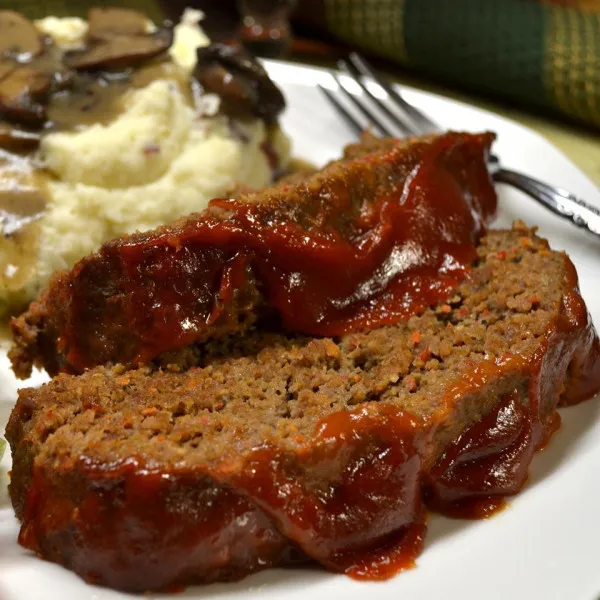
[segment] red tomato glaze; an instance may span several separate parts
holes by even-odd
[[[401,146],[356,160],[342,172],[304,190],[296,186],[292,196],[253,202],[225,199],[213,200],[207,212],[169,229],[106,244],[99,254],[82,261],[72,273],[68,296],[56,311],[65,313],[59,344],[74,372],[105,362],[139,363],[151,360],[161,353],[206,339],[235,311],[234,300],[251,280],[256,282],[262,298],[262,308],[276,316],[287,331],[330,336],[394,323],[445,299],[464,277],[476,255],[476,244],[496,209],[496,196],[484,160],[493,136],[448,133],[426,142],[412,144],[408,150]],[[115,305],[124,326],[115,327]],[[102,290],[114,285],[119,292]]]

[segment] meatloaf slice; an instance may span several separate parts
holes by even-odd
[[[159,229],[114,240],[78,263],[72,270],[58,273],[38,300],[10,325],[15,343],[10,355],[16,374],[27,378],[34,363],[52,374],[62,371],[76,373],[100,364],[121,363],[136,367],[166,352],[246,329],[265,311],[275,312],[287,330],[308,334],[340,334],[334,327],[350,327],[351,317],[368,306],[378,306],[389,324],[392,313],[380,300],[395,284],[402,264],[415,278],[417,269],[426,269],[436,295],[431,299],[424,283],[387,296],[409,306],[404,298],[411,296],[425,305],[434,304],[445,289],[452,289],[474,257],[476,243],[497,203],[485,164],[485,155],[493,139],[493,134],[448,133],[443,135],[406,141],[369,139],[348,149],[345,157],[313,175],[233,200],[214,200],[207,210]]]
[[[524,482],[531,456],[558,424],[557,405],[589,398],[600,389],[600,353],[598,340],[578,290],[575,269],[566,254],[554,252],[532,232],[518,226],[511,231],[491,231],[479,246],[477,264],[449,302],[399,324],[335,339],[296,337],[262,331],[207,343],[202,366],[183,371],[97,367],[80,376],[61,374],[39,389],[22,389],[5,433],[14,453],[10,493],[21,527],[19,542],[43,557],[69,567],[89,581],[129,591],[155,590],[177,585],[237,578],[251,571],[307,558],[356,577],[385,577],[411,564],[425,533],[422,501],[451,512],[468,504],[481,510],[495,497],[516,493]]]

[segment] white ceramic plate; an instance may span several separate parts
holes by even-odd
[[[466,522],[431,516],[425,547],[416,568],[383,583],[362,583],[315,568],[264,571],[237,583],[190,588],[177,598],[303,599],[360,599],[376,596],[382,600],[436,600],[440,599],[485,600],[597,600],[600,596],[600,416],[600,402],[596,399],[561,412],[563,424],[547,449],[534,458],[527,487],[501,513],[486,521]],[[499,134],[495,148],[505,165],[569,189],[600,207],[600,192],[563,154],[538,134],[498,115],[427,93],[406,89],[404,94],[444,127],[474,131],[489,129]],[[11,465],[7,455],[0,466],[0,599],[4,600],[112,600],[129,596],[89,585],[62,567],[41,561],[17,545],[18,526],[6,495],[7,471]],[[338,156],[343,145],[352,141],[352,136],[315,87],[317,83],[333,88],[328,71],[271,61],[269,71],[286,93],[289,106],[282,123],[292,136],[296,155],[318,164]],[[595,322],[600,325],[600,243],[541,208],[530,199],[511,189],[499,189],[501,211],[496,225],[503,226],[518,218],[539,226],[541,235],[550,239],[554,248],[567,250],[579,272],[581,288]],[[0,432],[16,397],[16,384],[3,353],[0,357]],[[34,379],[37,384],[44,378],[39,373]]]

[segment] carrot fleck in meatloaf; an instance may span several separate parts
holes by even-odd
[[[358,578],[385,577],[412,563],[425,535],[424,503],[445,511],[483,510],[492,498],[519,491],[532,456],[556,426],[557,405],[589,398],[600,388],[599,343],[578,290],[575,270],[567,255],[549,250],[548,244],[520,225],[510,231],[492,231],[480,241],[474,266],[448,300],[396,324],[332,338],[313,338],[266,331],[248,331],[208,341],[194,368],[163,370],[151,367],[127,371],[123,366],[94,368],[79,376],[61,374],[39,389],[22,389],[6,431],[14,455],[10,494],[21,525],[20,542],[46,558],[69,567],[88,580],[128,591],[156,590],[182,584],[237,578],[257,569],[308,559]]]

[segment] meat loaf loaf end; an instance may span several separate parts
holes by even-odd
[[[225,337],[252,325],[266,310],[277,314],[286,330],[307,334],[335,335],[374,324],[390,324],[393,311],[377,299],[386,294],[406,311],[407,297],[433,305],[430,291],[442,296],[444,288],[452,289],[475,256],[475,246],[496,206],[496,196],[484,161],[494,135],[488,134],[450,133],[409,141],[372,139],[347,149],[344,159],[332,163],[314,175],[230,200],[214,200],[206,211],[149,232],[128,236],[107,243],[97,252],[81,260],[72,270],[58,273],[38,300],[11,324],[15,343],[10,355],[16,374],[27,378],[34,363],[53,375],[60,371],[78,373],[96,365],[122,363],[132,367],[153,360],[165,353],[217,337]],[[411,280],[422,274],[430,284],[413,285],[389,295],[390,288],[402,281],[400,269],[412,269]],[[364,323],[352,322],[357,315]]]
[[[309,558],[358,578],[382,578],[410,565],[420,549],[425,531],[424,502],[443,511],[484,511],[499,497],[517,492],[524,482],[532,454],[558,425],[557,405],[589,398],[600,389],[600,353],[598,340],[578,291],[575,269],[565,254],[551,251],[545,241],[519,226],[511,231],[491,231],[480,243],[477,263],[449,301],[397,325],[335,338],[309,338],[258,331],[207,343],[202,366],[185,371],[97,367],[78,377],[64,374],[38,389],[22,389],[5,433],[14,452],[10,493],[21,527],[19,542],[43,557],[69,567],[91,582],[137,592],[193,583],[237,578],[255,570]]]

